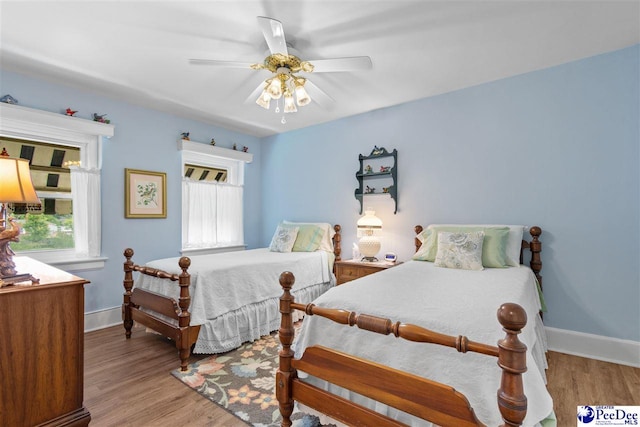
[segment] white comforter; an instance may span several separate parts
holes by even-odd
[[[527,267],[473,271],[438,268],[429,262],[412,261],[334,288],[319,297],[314,303],[319,306],[339,308],[388,318],[418,325],[449,335],[466,335],[470,340],[494,345],[505,336],[496,317],[497,310],[503,302],[516,302],[527,311],[528,322],[519,338],[528,346],[527,359],[528,370],[524,375],[524,387],[528,400],[528,409],[525,425],[534,425],[552,414],[552,400],[546,388],[544,375],[546,342],[542,325],[538,314],[540,302],[533,272]],[[353,354],[451,385],[467,396],[479,419],[487,425],[500,425],[501,421],[496,399],[496,392],[499,387],[500,371],[495,358],[471,353],[461,354],[450,348],[411,342],[339,325],[318,316],[307,316],[294,344],[295,355],[299,358],[307,346],[320,344]],[[410,425],[425,425],[421,420],[375,403],[376,409]],[[341,389],[342,395],[358,402],[365,402],[363,397]],[[312,383],[327,387],[316,379],[308,378]]]
[[[279,276],[284,271],[292,271],[297,279],[292,290],[299,290],[318,284],[331,282],[332,260],[327,259],[333,255],[323,251],[282,253],[272,252],[265,248],[251,250],[204,255],[190,257],[191,265],[188,270],[191,275],[190,295],[191,299],[190,311],[192,316],[191,325],[199,325],[245,306],[280,297],[283,291],[279,284]],[[167,287],[168,281],[145,275],[140,275],[134,286],[178,299],[179,295],[179,287],[176,282]],[[152,261],[145,265],[179,274],[178,257]]]

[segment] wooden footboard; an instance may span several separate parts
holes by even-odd
[[[415,325],[393,322],[388,319],[343,310],[317,307],[312,304],[296,304],[290,292],[295,280],[291,272],[283,272],[279,279],[284,292],[280,300],[281,324],[279,335],[282,346],[279,356],[279,368],[276,375],[276,394],[283,419],[282,426],[291,426],[290,417],[293,411],[294,401],[298,401],[349,425],[374,426],[399,426],[403,424],[374,411],[306,383],[297,377],[297,369],[306,373],[418,417],[442,426],[481,426],[466,397],[449,386],[357,357],[320,346],[314,346],[306,349],[301,359],[294,359],[291,345],[295,334],[291,315],[293,310],[302,310],[308,315],[318,315],[339,323],[386,335],[392,333],[397,337],[412,341],[436,344],[455,348],[459,352],[475,352],[498,358],[498,364],[502,369],[501,385],[497,392],[498,406],[504,422],[503,426],[520,426],[526,414],[527,400],[523,390],[522,375],[526,370],[526,347],[517,337],[526,323],[526,314],[523,308],[514,303],[505,303],[498,310],[498,319],[507,335],[494,346],[473,342],[462,336],[455,337],[438,333]]]
[[[200,326],[190,326],[191,316],[189,311],[190,301],[189,289],[190,283],[190,275],[187,271],[191,262],[188,257],[181,257],[178,264],[182,271],[180,274],[173,274],[160,270],[134,264],[131,259],[134,253],[130,247],[123,252],[126,259],[124,266],[124,278],[123,283],[125,290],[122,308],[122,315],[126,338],[130,338],[134,321],[146,326],[173,340],[178,350],[181,363],[181,370],[186,371],[192,345],[197,341]],[[171,298],[149,291],[141,289],[133,289],[133,271],[150,276],[166,279],[172,283],[177,281],[180,288],[180,294],[178,302]],[[162,316],[176,320],[177,325],[166,320]]]

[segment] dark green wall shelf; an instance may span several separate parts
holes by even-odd
[[[398,197],[397,190],[397,151],[395,148],[392,152],[388,152],[385,148],[376,146],[369,155],[365,156],[361,154],[359,156],[360,169],[356,172],[356,176],[359,186],[355,191],[355,197],[360,203],[360,214],[363,214],[363,199],[370,196],[389,195],[395,203],[394,215],[397,212],[397,201]],[[383,187],[379,188],[373,187],[373,182],[385,183],[385,179],[392,183],[387,187]],[[377,159],[383,159],[385,158],[393,159],[393,165],[387,165]],[[389,170],[381,171],[381,167],[389,167]],[[367,172],[367,166],[371,166],[371,170]],[[371,187],[366,183],[371,182]]]

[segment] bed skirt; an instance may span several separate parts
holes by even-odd
[[[242,343],[255,340],[280,328],[279,297],[277,297],[242,307],[234,311],[225,314],[207,322],[201,326],[198,338],[192,353],[203,354],[213,354],[226,352],[239,347]],[[335,285],[333,278],[331,282],[314,285],[292,292],[296,302],[303,303],[309,303]],[[303,316],[302,312],[297,312],[294,321],[300,320]]]

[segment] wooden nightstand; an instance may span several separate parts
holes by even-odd
[[[401,264],[400,262],[390,263],[384,261],[374,262],[366,262],[350,260],[341,260],[335,262],[337,284],[339,285],[355,279],[369,275],[395,266]]]

